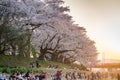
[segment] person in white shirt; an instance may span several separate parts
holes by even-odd
[[[1,74],[0,72],[0,80],[6,80],[6,75],[3,71]]]

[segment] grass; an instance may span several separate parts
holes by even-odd
[[[36,59],[24,57],[18,56],[12,56],[4,55],[0,55],[0,66],[1,68],[4,67],[2,68],[9,67],[18,69],[15,67],[22,67],[26,69],[29,69],[30,65],[31,62],[35,62]],[[41,67],[39,68],[34,68],[32,69],[34,73],[35,71],[36,73],[40,71],[42,71],[50,73],[54,73],[58,70],[63,70],[61,71],[65,73],[68,72],[72,72],[75,70],[70,69],[70,65],[69,64],[65,64],[58,62],[52,61],[48,61],[40,60],[40,63]],[[50,64],[54,65],[58,65],[58,69],[49,69],[47,68]]]

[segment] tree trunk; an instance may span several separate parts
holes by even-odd
[[[44,55],[46,55],[42,53],[39,55],[39,59],[45,60],[44,59]]]
[[[54,61],[59,61],[58,55],[54,54],[52,54],[52,56],[51,60]]]

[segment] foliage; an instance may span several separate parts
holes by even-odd
[[[10,73],[15,73],[20,72],[25,73],[29,71],[30,72],[32,72],[32,69],[22,67],[12,68],[6,67],[2,67],[4,68],[0,68],[0,72],[4,72],[9,74]],[[34,72],[35,72],[35,71],[34,70]]]
[[[0,57],[0,67],[19,67],[17,66],[24,67],[30,67],[29,63],[30,65],[30,62],[32,62],[36,60],[33,58],[26,57],[20,56],[16,56],[10,55],[12,56],[4,55],[1,54]]]

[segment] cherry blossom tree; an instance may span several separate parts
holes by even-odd
[[[85,65],[92,64],[97,61],[97,54],[98,54],[95,46],[95,42],[89,39],[90,38],[86,35],[86,31],[85,28],[81,27],[78,25],[74,24],[71,16],[66,13],[70,11],[69,8],[70,7],[63,7],[64,1],[60,0],[1,0],[0,3],[0,44],[2,44],[0,47],[0,51],[3,51],[3,48],[6,44],[12,47],[13,51],[17,50],[17,48],[19,52],[19,56],[22,52],[22,55],[26,56],[30,56],[33,48],[38,55],[39,53],[40,58],[44,58],[48,53],[50,58],[51,56],[51,60],[54,60],[67,63],[68,62],[70,62],[79,61],[80,63]],[[3,33],[7,31],[8,32],[3,37]],[[6,36],[11,36],[7,38],[6,37]],[[8,31],[4,29],[6,29],[7,27]]]

